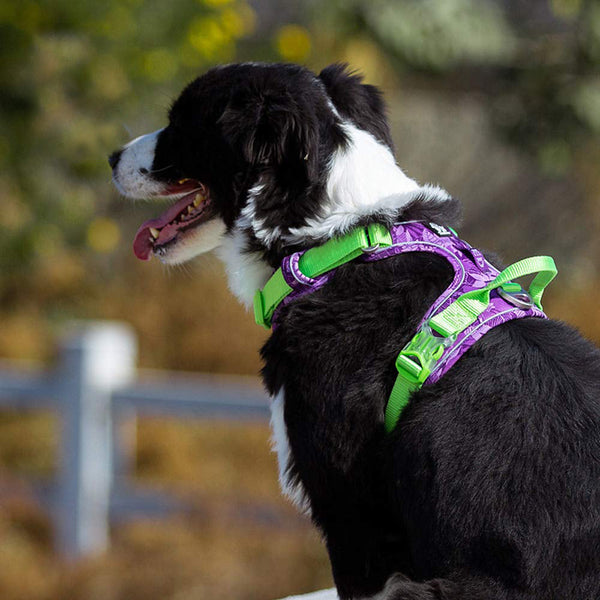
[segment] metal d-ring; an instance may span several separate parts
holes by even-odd
[[[363,253],[371,254],[372,253],[379,249],[380,245],[379,243],[375,244],[376,245],[366,247],[361,249]]]
[[[497,287],[497,294],[507,302],[512,305],[523,310],[527,310],[533,308],[534,303],[529,294],[523,290],[516,292],[509,292],[505,290],[501,287]]]
[[[290,270],[292,275],[297,282],[303,285],[307,285],[307,282],[300,279],[296,273],[296,268],[292,267],[291,263],[290,265]],[[298,267],[298,271],[303,275],[299,269]]]

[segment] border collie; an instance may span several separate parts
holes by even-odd
[[[600,352],[571,328],[552,320],[525,318],[497,326],[476,343],[440,381],[415,392],[391,435],[384,431],[383,412],[396,376],[394,358],[412,336],[421,317],[451,281],[452,269],[441,256],[414,252],[371,263],[351,262],[338,269],[326,286],[281,308],[276,328],[262,350],[264,381],[272,397],[272,423],[283,491],[308,513],[325,538],[339,598],[405,599],[596,600],[600,597]],[[141,226],[134,240],[134,253],[143,260],[155,255],[166,264],[176,264],[215,248],[224,263],[232,292],[247,306],[287,254],[318,245],[359,225],[424,219],[456,228],[460,211],[458,202],[439,187],[419,185],[397,166],[381,93],[337,64],[316,75],[299,65],[247,63],[214,68],[188,85],[172,106],[167,127],[132,141],[109,158],[116,187],[126,197],[171,200],[166,212]]]

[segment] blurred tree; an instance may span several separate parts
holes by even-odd
[[[209,64],[233,59],[237,40],[254,29],[254,13],[244,0],[177,0],[167,3],[156,0],[98,1],[26,0],[17,3],[4,0],[0,6],[0,166],[3,194],[3,210],[0,216],[0,267],[4,276],[30,274],[42,263],[65,260],[70,249],[91,250],[92,256],[112,251],[119,240],[119,227],[108,215],[106,152],[121,143],[125,137],[113,115],[117,106],[120,113],[129,116],[150,102],[166,104],[171,93]],[[83,256],[67,259],[82,265]]]
[[[172,285],[158,286],[157,266],[135,265],[126,240],[149,209],[120,201],[111,187],[106,154],[135,135],[162,125],[166,107],[182,85],[213,64],[235,59],[304,61],[317,70],[330,61],[345,59],[366,72],[371,82],[389,89],[399,82],[406,89],[449,93],[460,103],[468,96],[482,99],[489,118],[511,143],[535,157],[541,170],[557,179],[575,174],[591,200],[600,186],[597,166],[600,125],[600,6],[583,0],[292,0],[283,4],[278,0],[109,0],[99,3],[92,0],[0,0],[0,186],[3,204],[0,213],[0,313],[7,336],[0,340],[0,354],[11,354],[18,338],[24,355],[31,355],[41,331],[72,316],[99,316],[131,319],[143,335],[184,339],[189,332],[188,319],[211,318],[206,301],[184,313],[180,302],[156,302],[164,308],[160,314],[133,308],[149,294],[171,294]],[[155,365],[222,368],[227,358],[212,359],[197,348],[184,354],[179,343],[161,351],[142,338],[142,347],[156,353]],[[247,348],[242,347],[227,369],[235,369]],[[600,221],[600,210],[589,201],[589,211]],[[124,288],[136,296],[122,302]],[[196,287],[189,297],[196,298],[202,292]],[[196,278],[186,286],[201,286]]]
[[[123,243],[121,227],[129,235],[135,226],[130,220],[133,213],[112,189],[106,155],[139,132],[144,133],[163,119],[171,99],[183,85],[214,63],[235,60],[238,41],[254,32],[256,16],[246,0],[108,0],[99,3],[94,0],[0,0],[0,184],[2,203],[0,214],[0,314],[6,335],[0,342],[0,355],[47,356],[51,334],[49,323],[85,316],[128,318],[136,300],[132,295],[131,307],[117,314],[109,308],[117,304],[110,294],[123,295],[124,272],[131,269],[128,244]],[[161,327],[168,329],[169,317],[167,312]],[[106,280],[119,283],[109,290]]]
[[[600,3],[579,0],[392,0],[334,0],[318,4],[319,22],[327,29],[336,28],[343,40],[365,35],[381,49],[396,71],[431,88],[436,80],[438,86],[453,90],[474,91],[486,95],[493,120],[510,140],[536,155],[545,171],[563,174],[568,169],[573,152],[584,139],[600,134]]]

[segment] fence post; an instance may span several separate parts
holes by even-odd
[[[61,345],[58,378],[58,391],[60,395],[62,424],[60,468],[56,504],[56,537],[58,550],[65,557],[71,559],[103,551],[108,545],[110,497],[113,471],[112,442],[111,396],[114,389],[133,382],[137,347],[134,333],[127,325],[114,322],[86,322],[75,326]]]

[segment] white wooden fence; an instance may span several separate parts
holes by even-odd
[[[110,520],[134,515],[162,513],[175,503],[164,496],[135,489],[127,480],[128,463],[125,440],[121,440],[122,423],[139,414],[149,415],[166,414],[181,417],[218,418],[265,421],[269,415],[268,401],[257,380],[250,378],[220,380],[212,377],[186,376],[163,372],[136,372],[137,343],[132,330],[124,324],[112,322],[85,322],[74,326],[59,346],[58,361],[53,371],[37,374],[0,368],[0,408],[25,409],[50,409],[56,411],[61,423],[59,469],[56,478],[44,496],[54,522],[57,549],[66,559],[73,559],[103,550],[107,548]]]

